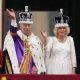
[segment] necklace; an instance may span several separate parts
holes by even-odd
[[[59,42],[64,43],[66,41],[67,37],[66,37],[62,39],[61,39],[57,37],[57,39]]]

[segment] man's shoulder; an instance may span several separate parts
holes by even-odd
[[[32,36],[36,39],[40,40],[39,36],[35,35],[36,34],[32,33]]]
[[[41,42],[40,38],[37,36],[35,36],[35,38],[36,40]]]

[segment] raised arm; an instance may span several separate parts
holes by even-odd
[[[47,41],[46,41],[48,36],[46,32],[47,31],[40,31],[42,36],[43,36],[43,43],[45,47],[47,43]]]
[[[16,17],[15,12],[12,8],[11,10],[7,9],[6,10],[7,14],[11,17],[11,23],[10,32],[13,34],[17,32],[17,28]]]
[[[6,11],[11,18],[11,20],[16,20],[16,18],[15,13],[13,9],[9,10],[10,9],[6,9]]]

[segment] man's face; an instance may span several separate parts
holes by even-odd
[[[31,34],[31,24],[22,23],[21,25],[20,23],[20,30],[21,30],[23,34],[27,35],[27,36]]]

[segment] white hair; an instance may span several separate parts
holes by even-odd
[[[55,36],[57,36],[57,29],[60,27],[54,27],[53,31]],[[67,31],[67,32],[65,36],[67,36],[70,32],[70,27],[68,26],[66,27]]]

